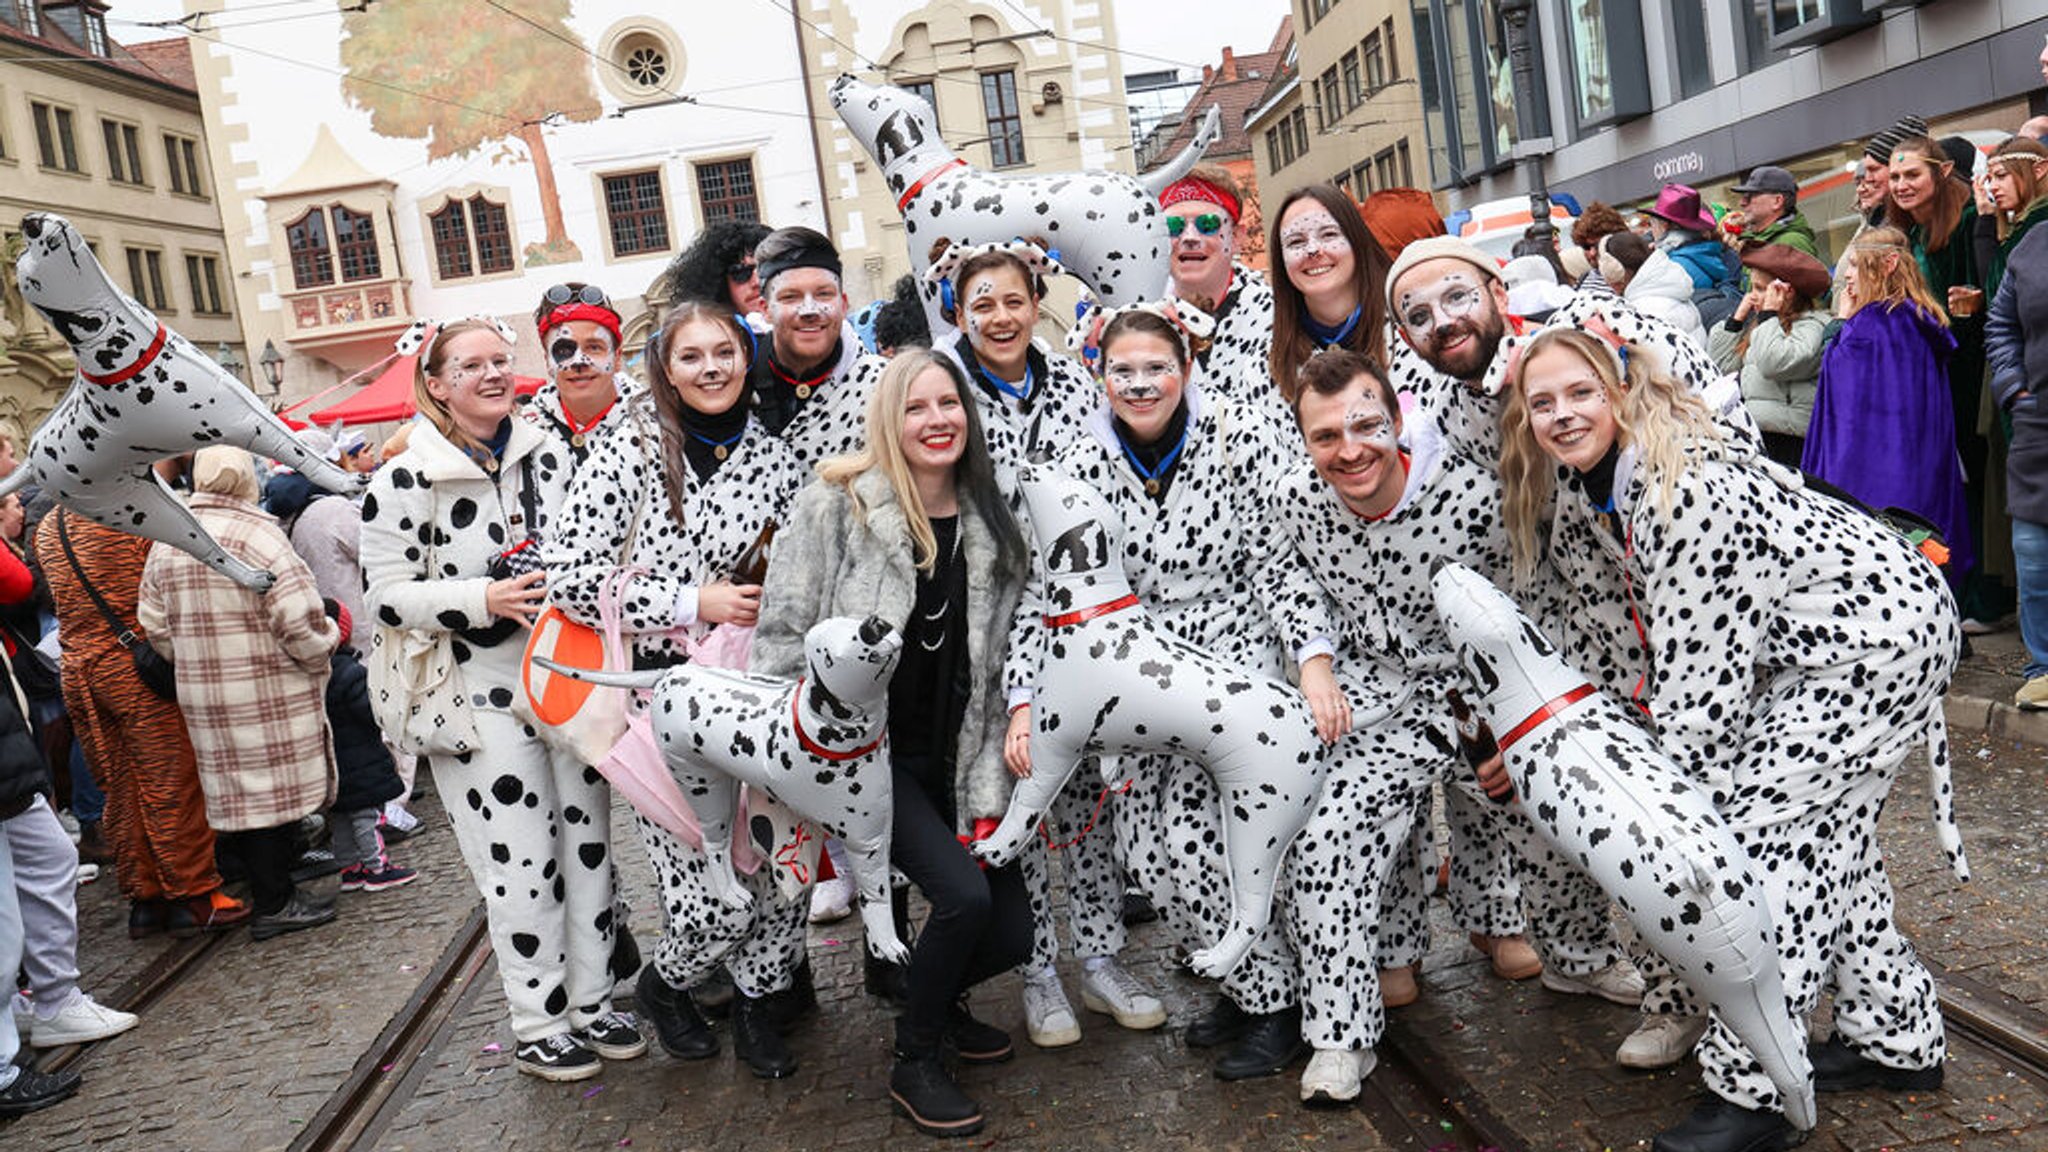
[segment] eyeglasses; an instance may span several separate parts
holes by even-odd
[[[742,261],[728,265],[724,272],[729,283],[736,285],[745,283],[756,275],[756,263]]]
[[[603,291],[594,285],[586,284],[574,289],[564,283],[549,287],[544,294],[544,299],[548,305],[558,307],[568,305],[573,301],[588,305],[606,308],[611,308],[609,300]]]
[[[1198,233],[1205,236],[1213,236],[1220,232],[1225,224],[1225,217],[1216,213],[1203,213],[1193,217],[1169,216],[1165,219],[1170,237],[1180,237],[1191,220]]]

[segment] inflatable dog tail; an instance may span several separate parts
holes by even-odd
[[[1933,802],[1933,821],[1938,840],[1954,874],[1959,880],[1968,881],[1970,873],[1959,829],[1955,819],[1950,750],[1944,712],[1938,703],[1934,708],[1927,735],[1929,786]]]
[[[666,669],[612,672],[579,668],[558,663],[544,656],[534,655],[532,661],[552,673],[580,681],[611,687],[633,689],[654,689],[667,673]]]
[[[1171,162],[1160,168],[1138,177],[1139,182],[1156,201],[1166,189],[1186,175],[1200,160],[1208,148],[1220,139],[1222,119],[1219,107],[1212,104],[1204,114],[1201,126],[1190,142]]]

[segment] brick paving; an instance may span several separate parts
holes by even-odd
[[[344,896],[336,925],[258,945],[236,933],[145,1015],[142,1027],[89,1053],[80,1098],[0,1128],[5,1147],[113,1150],[284,1149],[349,1074],[361,1052],[413,991],[476,903],[450,835],[430,800],[420,810],[436,830],[396,849],[425,879],[397,892]],[[516,1075],[494,968],[474,982],[411,1096],[385,1118],[374,1145],[387,1150],[824,1149],[919,1147],[926,1142],[887,1110],[887,1009],[860,992],[857,921],[812,931],[823,1012],[792,1038],[802,1069],[781,1083],[754,1081],[727,1050],[711,1061],[685,1065],[656,1051],[581,1084],[549,1085]],[[1059,1149],[1389,1147],[1359,1110],[1309,1111],[1294,1103],[1295,1074],[1249,1084],[1221,1085],[1177,1034],[1207,1003],[1202,986],[1171,969],[1161,929],[1135,930],[1133,966],[1163,997],[1173,1018],[1162,1032],[1130,1033],[1084,1011],[1082,1045],[1048,1053],[1023,1043],[1017,978],[995,980],[976,997],[981,1014],[1019,1034],[1018,1060],[962,1075],[991,1118],[975,1146]],[[1424,967],[1424,1000],[1394,1017],[1399,1037],[1443,1056],[1538,1150],[1637,1149],[1691,1106],[1696,1068],[1638,1075],[1612,1065],[1612,1050],[1635,1022],[1631,1011],[1495,980],[1458,934],[1442,923]],[[1932,963],[2048,1012],[2047,868],[2037,847],[2048,828],[2048,755],[1982,729],[1955,737],[1957,800],[1976,879],[1955,883],[1928,831],[1924,770],[1909,766],[1886,814],[1883,831],[1904,924]],[[1945,1091],[1898,1098],[1869,1092],[1826,1098],[1810,1150],[2048,1148],[2048,1092],[1956,1042]],[[125,909],[110,881],[81,890],[88,988],[104,996],[159,959],[165,944],[125,940]],[[618,848],[636,925],[652,936],[660,918],[636,836],[625,834]],[[1068,987],[1078,1006],[1078,978],[1068,963]]]

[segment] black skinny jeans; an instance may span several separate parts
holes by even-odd
[[[258,915],[270,915],[282,910],[296,891],[291,872],[295,860],[295,822],[271,828],[218,833],[217,838],[222,848],[242,862],[250,889],[253,912]]]
[[[961,994],[980,982],[1024,963],[1031,951],[1034,922],[1029,898],[1018,864],[984,870],[959,841],[952,826],[912,773],[899,762],[892,769],[894,823],[890,859],[924,895],[932,910],[913,947],[909,963],[909,997],[900,1040],[913,1048],[931,1050],[939,1043],[950,1007]]]

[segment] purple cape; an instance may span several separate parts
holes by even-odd
[[[1953,408],[1945,365],[1957,346],[1955,336],[1916,305],[1908,302],[1893,306],[1867,305],[1846,321],[1822,360],[1816,398],[1800,464],[1803,470],[1847,492],[1874,510],[1895,507],[1915,512],[1938,526],[1952,554],[1946,575],[1954,586],[1975,566],[1975,551],[1966,509],[1963,474],[1956,443]]]

